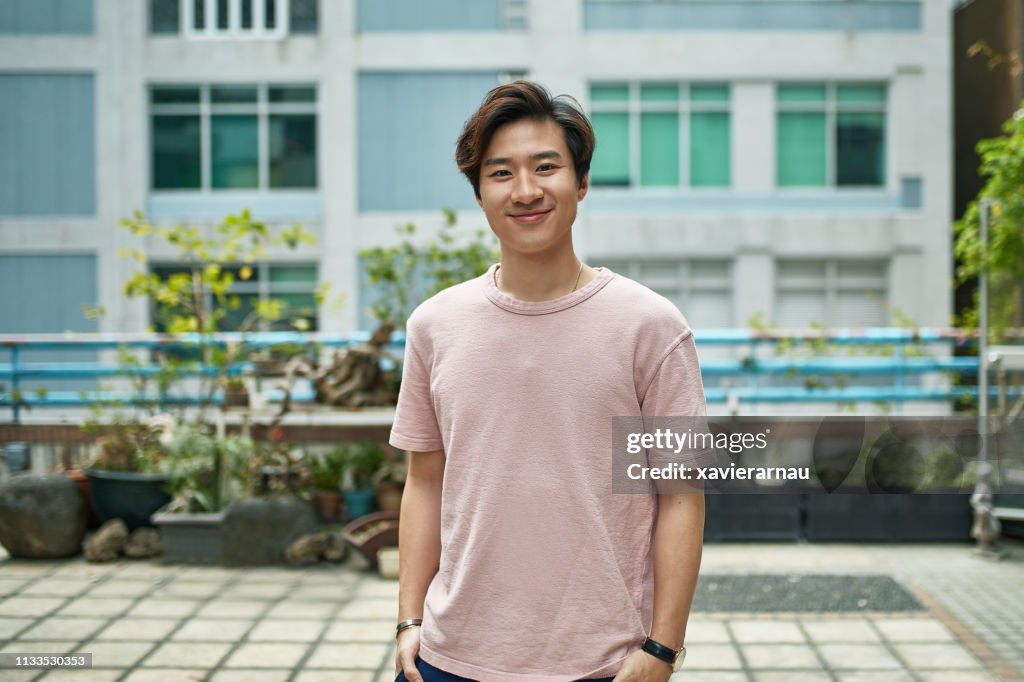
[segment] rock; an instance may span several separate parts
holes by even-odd
[[[96,533],[87,539],[83,546],[83,552],[86,560],[92,562],[106,562],[116,560],[123,551],[128,539],[128,532],[127,527],[122,519],[112,519],[101,526]]]
[[[318,562],[327,547],[328,539],[325,533],[316,534],[303,536],[294,541],[285,551],[285,560],[292,565],[304,565]]]
[[[318,518],[311,504],[296,499],[286,498],[250,498],[233,503],[226,511],[223,524],[224,532],[224,564],[230,566],[249,566],[279,564],[283,563],[286,548],[299,537],[316,533],[319,528]]]
[[[124,555],[131,558],[147,558],[159,555],[163,553],[163,547],[159,531],[154,528],[147,527],[143,527],[135,530],[131,533],[124,548]]]
[[[76,484],[61,474],[24,474],[11,477],[0,484],[0,542],[12,557],[53,559],[73,556],[79,553],[85,532],[87,515],[84,499]]]
[[[337,533],[327,533],[327,543],[323,553],[323,558],[327,561],[337,563],[344,561],[348,553],[348,546],[341,535]]]

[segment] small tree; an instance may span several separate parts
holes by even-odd
[[[170,334],[197,334],[198,347],[200,410],[199,421],[203,420],[205,408],[211,404],[218,388],[224,385],[231,365],[241,359],[244,348],[241,343],[221,346],[211,336],[222,331],[228,314],[241,308],[241,298],[231,291],[236,279],[247,280],[253,276],[253,265],[266,257],[270,247],[279,246],[295,251],[302,243],[315,244],[313,236],[297,225],[274,232],[263,222],[254,220],[247,209],[238,214],[228,216],[207,232],[196,226],[162,227],[151,225],[139,211],[121,224],[137,237],[157,237],[177,250],[177,261],[183,267],[180,272],[163,275],[145,268],[140,269],[124,284],[123,291],[130,298],[145,297],[150,303],[154,321]],[[272,298],[258,300],[254,308],[234,331],[249,331],[262,324],[278,322],[286,316],[287,305],[284,301]],[[181,361],[172,354],[158,353],[158,361],[162,367],[178,371],[171,378],[179,377]],[[142,265],[146,263],[145,253],[139,249],[123,249],[118,255],[132,258]],[[299,317],[291,320],[292,325],[301,330],[309,329],[308,321]],[[317,287],[314,298],[319,305],[326,295],[327,286]]]
[[[1024,324],[1024,214],[1024,105],[1002,126],[1006,135],[980,141],[976,148],[981,158],[979,174],[989,178],[978,195],[968,206],[963,217],[954,224],[954,253],[961,263],[956,274],[959,283],[963,283],[977,277],[985,269],[989,279],[989,317],[992,340],[1001,339],[1010,328],[1020,329]],[[980,238],[980,203],[982,199],[993,199],[993,209],[990,216],[988,247],[983,250]],[[978,323],[978,295],[975,291],[974,305],[962,315],[958,323],[967,326],[976,327]]]
[[[493,239],[487,239],[487,232],[478,229],[471,239],[460,244],[455,230],[457,219],[454,210],[443,209],[445,221],[436,237],[422,242],[416,239],[417,227],[412,221],[395,229],[402,239],[397,246],[368,248],[361,251],[360,256],[365,260],[370,283],[380,286],[371,307],[371,313],[380,324],[391,322],[398,328],[403,328],[413,309],[429,297],[451,286],[483,274],[491,264],[500,258]]]

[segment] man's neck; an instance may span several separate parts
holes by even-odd
[[[503,254],[500,266],[495,274],[496,284],[503,293],[523,301],[541,301],[552,300],[568,294],[583,286],[593,278],[595,271],[583,264],[570,249],[559,256],[540,258],[523,256],[516,254]]]

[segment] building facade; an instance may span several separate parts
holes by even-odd
[[[139,331],[151,324],[144,304],[123,298],[120,287],[137,266],[118,252],[137,243],[118,223],[137,210],[156,222],[208,224],[243,207],[271,223],[301,223],[317,237],[317,246],[271,254],[241,291],[251,299],[280,295],[301,306],[319,280],[349,296],[342,311],[320,309],[316,329],[344,333],[369,327],[358,249],[395,242],[394,226],[411,220],[426,228],[442,224],[441,208],[455,209],[464,228],[486,227],[469,185],[454,168],[454,143],[464,121],[491,86],[522,75],[580,100],[599,131],[592,190],[581,206],[576,239],[580,255],[640,280],[674,300],[697,328],[744,327],[753,319],[784,326],[880,326],[907,320],[942,327],[950,314],[952,159],[953,155],[951,6],[948,0],[430,0],[6,0],[0,3],[0,291],[0,332]],[[173,253],[147,246],[150,268],[173,268]],[[107,313],[88,322],[80,308],[100,303]]]

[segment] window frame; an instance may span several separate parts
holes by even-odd
[[[252,0],[252,17],[253,28],[245,29],[241,27],[241,10],[242,0],[228,0],[228,29],[218,28],[219,22],[218,0],[203,0],[205,25],[203,29],[196,29],[194,23],[194,0],[180,0],[181,34],[184,38],[192,40],[217,39],[282,39],[289,35],[290,0],[274,0],[277,27],[267,30],[265,23],[264,1]]]
[[[780,192],[818,190],[860,192],[886,190],[892,186],[891,120],[889,109],[891,82],[879,80],[828,81],[814,80],[803,81],[788,80],[775,82],[774,93],[775,121],[774,188]],[[838,151],[837,128],[839,113],[882,113],[884,140],[886,144],[884,162],[885,176],[884,183],[877,185],[838,185]],[[779,122],[781,113],[825,113],[825,163],[825,185],[779,185]],[[885,97],[882,102],[838,103],[837,91],[840,86],[882,86]],[[779,98],[780,86],[825,86],[825,102],[781,102]]]
[[[148,109],[149,193],[197,193],[207,195],[237,191],[265,193],[288,192],[317,192],[320,186],[319,159],[320,137],[320,101],[318,84],[309,82],[239,83],[148,83]],[[153,175],[154,133],[154,119],[160,115],[175,116],[198,115],[200,127],[200,184],[198,188],[155,188]],[[255,115],[257,119],[257,147],[258,179],[256,187],[212,187],[212,117],[220,114],[235,115]],[[316,143],[314,148],[315,184],[309,187],[270,187],[270,121],[273,115],[309,115],[313,116],[314,134]],[[251,87],[257,89],[256,103],[211,103],[211,90],[224,87]],[[155,104],[152,100],[153,91],[170,89],[195,89],[199,91],[199,103]],[[313,100],[309,102],[269,102],[269,91],[273,88],[310,88],[313,92]]]
[[[773,292],[775,314],[777,318],[781,296],[785,292],[797,292],[824,293],[824,309],[827,319],[815,321],[828,328],[840,325],[855,327],[863,325],[834,320],[834,316],[839,309],[839,295],[845,291],[877,290],[881,292],[883,302],[890,301],[890,276],[892,261],[890,257],[855,256],[842,258],[828,257],[777,257],[774,263]],[[823,275],[791,275],[784,277],[782,271],[785,263],[824,264]],[[859,265],[880,266],[880,275],[845,275],[840,272],[842,265]],[[888,323],[892,313],[883,305],[884,323]]]
[[[733,149],[733,85],[731,81],[715,80],[699,81],[650,79],[646,80],[629,79],[607,80],[588,80],[588,98],[589,114],[602,113],[627,113],[629,154],[628,185],[594,183],[591,178],[591,187],[601,190],[621,190],[651,192],[675,191],[706,192],[715,193],[732,190],[734,181],[733,166],[731,156]],[[693,113],[725,113],[729,118],[729,180],[727,184],[718,186],[692,186],[690,134]],[[678,163],[679,183],[675,185],[641,185],[642,161],[641,155],[642,133],[642,115],[647,113],[675,113],[679,116]],[[724,101],[694,101],[691,96],[692,86],[717,86],[726,88],[729,98]],[[679,96],[676,100],[657,100],[643,101],[641,91],[644,86],[669,86],[678,88]],[[627,97],[625,101],[595,101],[591,96],[592,89],[596,87],[627,87]]]

